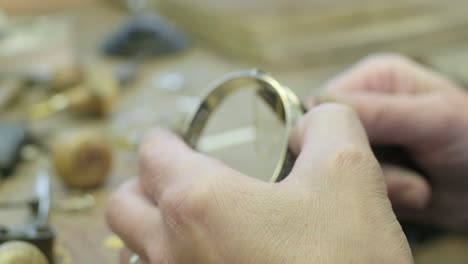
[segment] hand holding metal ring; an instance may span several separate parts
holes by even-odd
[[[281,144],[281,149],[280,158],[274,171],[270,181],[275,182],[280,181],[286,177],[290,171],[294,162],[295,158],[289,147],[289,136],[297,121],[304,114],[304,108],[295,94],[288,88],[282,85],[272,77],[261,71],[254,69],[252,70],[235,72],[228,74],[215,83],[213,87],[202,99],[195,112],[190,117],[185,125],[183,132],[183,136],[185,140],[191,147],[196,148],[198,141],[209,118],[212,113],[221,103],[227,96],[242,89],[254,87],[258,95],[263,99],[276,115],[284,123],[286,136]],[[251,84],[257,84],[254,86],[247,86]]]

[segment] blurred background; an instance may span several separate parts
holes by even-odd
[[[303,98],[317,91],[324,82],[366,55],[382,52],[398,52],[449,76],[464,85],[468,84],[468,2],[459,0],[440,1],[430,0],[338,0],[334,1],[318,0],[202,0],[194,1],[172,0],[0,0],[0,243],[12,240],[25,240],[37,245],[52,263],[116,263],[122,243],[105,225],[103,214],[107,197],[121,183],[137,174],[136,161],[137,146],[145,132],[152,127],[161,126],[180,132],[184,121],[200,102],[200,96],[210,88],[212,82],[230,71],[257,68],[266,71]],[[222,159],[235,168],[262,179],[268,179],[276,164],[284,131],[276,118],[253,93],[246,92],[230,97],[210,121],[200,144],[201,150]],[[468,237],[458,234],[442,233],[412,245],[416,263],[468,263]]]

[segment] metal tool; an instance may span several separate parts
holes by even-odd
[[[54,95],[47,100],[33,105],[29,109],[28,114],[29,118],[35,120],[45,118],[62,111],[68,110],[74,113],[101,116],[99,117],[107,116],[111,111],[118,92],[118,82],[110,72],[98,67],[91,67],[85,74],[83,83],[75,86],[62,93],[58,93]]]
[[[50,208],[50,177],[46,172],[42,171],[37,175],[36,179],[34,195],[31,199],[24,201],[12,201],[0,202],[0,209],[28,208],[30,212],[30,216],[27,222],[23,225],[10,228],[8,227],[0,227],[0,244],[10,241],[24,241],[32,244],[38,248],[47,258],[50,263],[54,264],[53,251],[53,247],[55,236],[55,229],[48,223]]]
[[[0,180],[4,177],[9,176],[14,170],[17,165],[21,159],[21,154],[20,154],[22,147],[31,141],[30,136],[28,133],[24,124],[17,122],[1,122],[0,125]]]
[[[0,110],[3,110],[7,108],[13,104],[13,102],[17,100],[20,96],[24,86],[24,82],[22,79],[16,78],[6,78],[0,80]]]

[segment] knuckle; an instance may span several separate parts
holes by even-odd
[[[394,65],[408,64],[411,60],[407,57],[403,55],[396,53],[376,53],[378,54],[373,54],[368,56],[364,58],[361,62],[363,65],[370,65],[375,66],[376,64],[383,65],[393,66]]]
[[[207,212],[211,207],[214,192],[213,183],[210,177],[204,177],[189,187],[176,189],[168,189],[163,192],[160,201],[160,206],[162,211],[166,218],[176,226],[183,226],[192,222],[204,219]]]
[[[348,183],[346,185],[362,188],[369,186],[378,186],[381,190],[384,182],[380,166],[372,152],[369,148],[365,148],[361,146],[351,145],[350,145],[339,148],[332,156],[332,161],[331,165],[333,174],[337,185],[343,186],[343,183]]]
[[[140,165],[145,166],[153,160],[153,157],[158,156],[158,149],[157,141],[145,141],[140,147],[138,152],[138,156],[140,163]]]
[[[158,159],[163,158],[167,156],[165,152],[170,146],[172,143],[172,138],[168,138],[162,131],[156,130],[145,136],[145,139],[140,146],[138,152],[138,156],[140,161],[144,163],[151,163]]]
[[[313,118],[313,115],[318,114],[329,114],[347,116],[352,117],[356,117],[356,114],[354,110],[349,106],[344,104],[334,103],[325,103],[313,109],[316,111],[311,111],[309,118],[308,116],[309,119]]]
[[[212,207],[212,203],[213,199],[216,195],[215,181],[209,177],[206,177],[205,179],[197,184],[195,184],[189,197],[187,201],[185,209],[188,215],[194,219],[202,219],[206,214],[208,209],[209,211]]]
[[[147,178],[150,174],[152,177],[156,177],[159,175],[163,175],[167,173],[171,164],[168,155],[164,155],[163,151],[158,142],[150,141],[145,143],[140,147],[138,155],[138,165],[140,174],[143,178]]]
[[[338,175],[351,174],[360,174],[367,173],[365,174],[375,173],[379,170],[379,166],[372,152],[367,148],[361,146],[353,145],[350,145],[339,148],[332,156],[332,166],[337,169],[334,170],[341,172]]]
[[[342,147],[336,151],[333,157],[333,160],[336,165],[340,167],[347,167],[354,166],[360,164],[366,164],[372,162],[374,159],[372,155],[369,150],[359,146],[353,145]]]
[[[313,128],[321,125],[328,124],[331,122],[336,122],[340,123],[340,127],[345,127],[350,124],[360,123],[360,119],[354,109],[347,105],[336,103],[324,103],[314,108],[305,114],[305,115],[300,121],[295,131],[294,137],[302,139],[309,133],[313,132]]]
[[[113,193],[112,193],[107,202],[105,210],[105,217],[106,221],[111,228],[115,230],[116,223],[115,223],[118,218],[119,220],[119,216],[120,212],[119,206],[121,203],[121,199],[120,191],[118,190]]]
[[[397,75],[402,71],[414,69],[416,64],[410,59],[400,54],[392,53],[383,53],[371,55],[365,58],[359,62],[357,68],[364,74],[373,74],[379,78],[388,80],[391,77]]]
[[[185,213],[183,210],[187,201],[188,195],[188,189],[177,189],[171,188],[173,189],[167,189],[162,193],[160,198],[158,201],[161,211],[167,220],[171,223],[175,224],[179,226],[185,221]]]

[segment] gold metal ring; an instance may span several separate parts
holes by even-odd
[[[255,88],[258,95],[263,99],[276,115],[284,123],[286,136],[282,143],[280,157],[270,181],[277,182],[285,178],[289,173],[295,160],[294,156],[289,148],[289,135],[299,119],[304,113],[304,108],[295,94],[288,88],[284,86],[267,74],[257,69],[235,72],[228,74],[219,80],[214,85],[205,96],[203,96],[195,112],[190,116],[185,125],[183,135],[185,140],[191,147],[196,148],[198,141],[209,118],[212,113],[228,95],[245,88],[251,88],[250,84],[256,84]]]

